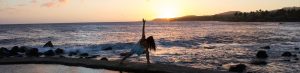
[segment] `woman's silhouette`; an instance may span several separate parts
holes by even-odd
[[[120,64],[123,64],[124,59],[125,60],[134,54],[137,54],[139,56],[144,53],[146,53],[147,63],[148,64],[150,64],[149,57],[149,52],[150,50],[154,50],[155,52],[156,48],[156,47],[154,39],[152,36],[149,36],[146,40],[145,36],[146,38],[145,33],[145,22],[146,22],[143,18],[143,23],[142,36],[140,40],[136,43],[129,53],[130,54],[128,54],[121,60]]]

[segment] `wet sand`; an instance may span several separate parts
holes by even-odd
[[[188,67],[178,66],[174,65],[160,64],[154,64],[148,65],[143,63],[127,62],[123,65],[119,65],[119,62],[117,61],[104,61],[87,59],[83,59],[67,58],[3,58],[1,59],[0,60],[0,65],[19,64],[60,64],[70,66],[80,66],[90,68],[102,69],[106,69],[120,71],[143,73],[230,73],[228,72],[219,71],[205,70]]]

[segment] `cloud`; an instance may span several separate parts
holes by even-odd
[[[58,6],[64,4],[68,2],[68,0],[53,0],[50,2],[48,2],[41,5],[41,6],[46,7],[51,7]],[[34,1],[36,0],[31,0]]]
[[[57,0],[61,3],[65,3],[69,0]]]
[[[49,3],[45,3],[40,6],[47,7],[54,7],[55,5],[55,3],[51,2],[47,2]]]
[[[31,3],[36,3],[38,1],[34,0],[31,0]]]

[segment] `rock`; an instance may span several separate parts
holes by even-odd
[[[87,53],[83,53],[79,55],[82,57],[88,57],[90,55]]]
[[[215,46],[205,46],[202,48],[207,49],[213,49],[217,47]]]
[[[54,47],[51,41],[49,41],[42,47]]]
[[[268,53],[267,55],[266,51],[261,50],[257,52],[256,57],[257,58],[263,59],[268,58]]]
[[[30,49],[25,52],[26,56],[31,57],[38,57],[39,55],[38,49],[37,48],[33,48],[31,49]]]
[[[269,46],[265,46],[261,47],[261,49],[271,49],[271,47]]]
[[[25,53],[25,52],[28,48],[24,46],[21,46],[19,49],[20,54],[21,53]]]
[[[69,52],[68,56],[78,55],[77,54],[76,52]]]
[[[92,55],[94,56],[85,57],[91,59],[92,58],[96,58],[100,56],[98,55]]]
[[[280,56],[287,57],[291,57],[292,56],[291,52],[285,52]]]
[[[231,66],[229,69],[229,71],[232,72],[240,72],[240,73],[245,71],[246,67],[246,65],[242,64],[237,64],[239,65]]]
[[[299,50],[299,48],[294,48],[295,50]]]
[[[259,60],[261,61],[253,61],[249,64],[258,65],[267,65],[267,62],[263,60]]]
[[[55,54],[53,50],[49,50],[45,52],[44,51],[44,55],[48,57],[53,56],[55,56]]]
[[[59,48],[58,47],[55,51],[56,54],[59,55],[64,54],[64,50]]]
[[[104,57],[99,60],[103,61],[107,61],[109,60],[105,57]]]
[[[299,58],[295,58],[294,60],[299,60]]]
[[[10,52],[7,48],[1,47],[0,50],[0,57],[9,57],[10,56]]]
[[[12,49],[10,51],[11,54],[14,55],[18,55],[19,49],[19,47],[17,46],[16,46],[12,47]]]
[[[297,57],[297,54],[293,54],[295,55],[292,55],[292,57]]]
[[[120,53],[120,56],[125,56],[129,54],[129,52],[123,52],[125,53]]]
[[[112,50],[112,47],[108,47],[103,49],[101,50]]]

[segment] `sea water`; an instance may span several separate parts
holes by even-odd
[[[201,21],[186,21],[184,22],[146,22],[146,37],[153,36],[157,45],[157,51],[151,51],[151,62],[156,63],[171,64],[202,69],[219,70],[227,70],[225,65],[232,64],[242,63],[247,65],[247,71],[252,72],[300,72],[300,61],[286,61],[284,57],[280,57],[282,53],[287,51],[293,54],[299,55],[300,50],[295,50],[294,48],[300,47],[300,22],[237,22]],[[67,52],[78,51],[81,53],[88,53],[91,55],[100,55],[100,57],[106,57],[112,60],[117,60],[123,58],[118,55],[124,52],[128,52],[132,46],[134,44],[141,38],[142,24],[141,22],[109,22],[105,23],[79,23],[57,24],[36,24],[0,25],[0,47],[5,47],[10,48],[14,46],[26,46],[39,48],[40,52],[46,51],[50,48],[41,48],[46,42],[50,41],[54,44],[55,48],[62,48]],[[259,48],[263,46],[270,46],[272,49],[266,50],[270,57],[267,59],[268,65],[255,65],[249,64],[251,60],[255,59],[255,55],[258,50],[264,50]],[[136,57],[136,55],[128,61],[139,62],[146,62],[145,56]],[[100,50],[108,47],[112,47],[112,50]],[[212,49],[207,49],[207,47],[212,47]]]

